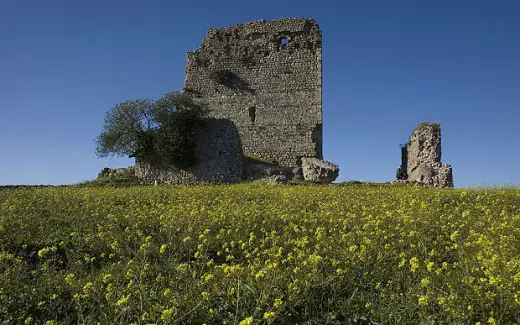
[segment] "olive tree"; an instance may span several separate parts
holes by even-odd
[[[166,94],[158,100],[145,99],[129,100],[116,105],[106,113],[102,133],[96,138],[97,147],[96,152],[99,157],[104,157],[112,155],[134,157],[146,159],[154,158],[166,163],[187,166],[194,164],[195,129],[202,117],[202,110],[196,105],[187,96],[177,92],[172,92]]]
[[[140,99],[136,100],[128,100],[118,104],[106,113],[102,132],[97,138],[97,147],[96,152],[99,157],[104,157],[114,155],[134,157],[146,147],[146,138],[148,138],[148,134],[153,132],[156,128],[157,124],[154,119],[155,102],[150,99]]]

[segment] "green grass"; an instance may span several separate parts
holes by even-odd
[[[2,323],[39,324],[52,321],[56,324],[223,324],[477,324],[516,324],[520,318],[520,189],[440,189],[399,185],[360,184],[319,186],[267,186],[256,184],[233,185],[130,187],[79,187],[0,190],[0,319]]]
[[[99,177],[93,180],[89,180],[73,185],[79,187],[107,187],[105,186],[117,187],[136,186],[141,185],[142,181],[137,177],[133,175],[124,173],[126,174],[117,175],[110,177]]]

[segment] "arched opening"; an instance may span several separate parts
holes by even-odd
[[[280,46],[283,47],[287,46],[288,42],[288,41],[287,37],[283,36],[285,37],[281,37],[280,42]]]

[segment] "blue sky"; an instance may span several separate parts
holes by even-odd
[[[323,78],[324,158],[340,164],[340,180],[391,181],[400,162],[399,144],[404,143],[415,125],[422,121],[439,121],[442,127],[443,161],[453,165],[455,186],[520,184],[520,0],[363,1],[213,1],[92,1],[49,0],[43,1],[0,0],[0,184],[70,184],[94,178],[102,167],[121,167],[133,164],[133,160],[122,158],[96,158],[94,138],[100,133],[105,112],[116,104],[127,99],[156,98],[167,92],[181,89],[184,79],[186,52],[197,48],[209,28],[222,27],[254,20],[293,17],[315,18],[323,31]]]

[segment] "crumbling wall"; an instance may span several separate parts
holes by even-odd
[[[232,120],[237,127],[244,152],[263,158],[273,160],[284,166],[299,166],[301,157],[316,157],[322,159],[322,40],[319,26],[311,19],[282,19],[273,21],[260,21],[223,28],[210,29],[199,48],[194,52],[188,53],[185,82],[183,92],[191,95],[196,102],[205,106],[209,117]]]
[[[441,187],[453,187],[452,166],[441,163],[441,130],[439,123],[422,123],[416,127],[405,146],[401,148],[401,154],[402,162],[400,167],[397,172],[397,177],[398,181],[419,183],[432,186]]]
[[[190,168],[180,168],[170,165],[166,165],[152,158],[142,159],[136,159],[135,175],[148,184],[183,184],[205,182],[211,182],[216,183],[223,182],[227,183],[232,182],[238,182],[242,180],[243,174],[244,159],[239,135],[236,127],[233,122],[225,119],[206,119],[203,124],[196,130],[197,144],[195,150],[195,165]]]

